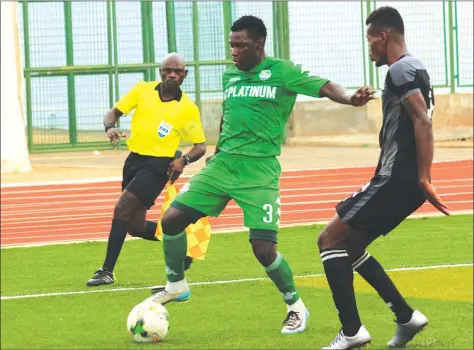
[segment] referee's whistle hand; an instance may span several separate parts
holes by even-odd
[[[128,136],[117,128],[110,128],[107,132],[107,136],[108,136],[111,142],[116,143],[118,139],[127,137]]]
[[[184,157],[180,157],[169,164],[168,171],[168,175],[170,179],[169,181],[173,184],[179,177],[182,173],[183,173],[185,165]]]

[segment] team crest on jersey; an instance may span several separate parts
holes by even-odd
[[[271,71],[269,70],[262,70],[259,75],[260,79],[263,81],[264,81],[268,80],[271,76]]]
[[[159,124],[159,125],[157,133],[158,133],[158,136],[162,138],[167,136],[171,131],[173,127],[172,125],[163,121]]]

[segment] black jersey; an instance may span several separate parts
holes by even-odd
[[[429,75],[421,62],[417,59],[409,55],[404,55],[398,61],[391,65],[387,74],[382,95],[383,117],[383,123],[379,138],[381,152],[377,168],[376,175],[394,177],[404,181],[418,181],[417,155],[413,122],[401,102],[415,93],[421,93],[425,99],[430,119],[434,106],[434,97]]]

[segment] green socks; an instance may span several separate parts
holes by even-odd
[[[284,257],[277,251],[277,256],[274,262],[270,265],[265,268],[266,273],[275,284],[279,290],[283,295],[284,300],[287,305],[291,305],[300,299],[298,292],[297,292],[293,277],[292,272],[288,263]]]
[[[176,282],[180,281],[184,279],[184,264],[187,251],[187,241],[186,237],[185,232],[182,232],[177,235],[169,235],[163,234],[163,246],[166,266],[165,269],[167,276],[168,282]]]

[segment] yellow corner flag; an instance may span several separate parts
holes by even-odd
[[[190,224],[186,229],[187,243],[187,255],[196,259],[204,260],[206,255],[207,250],[211,236],[211,226],[207,217],[203,217],[194,224]],[[168,183],[165,197],[157,228],[155,235],[158,239],[162,240],[162,235],[161,220],[165,211],[167,210],[171,203],[178,193],[177,185]]]

